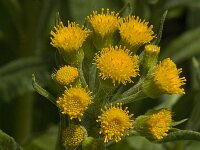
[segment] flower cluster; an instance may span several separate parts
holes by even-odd
[[[156,35],[153,31],[153,26],[136,16],[130,16],[123,18],[117,12],[102,9],[100,13],[95,10],[87,19],[89,26],[81,27],[77,24],[68,22],[66,27],[62,22],[51,31],[51,45],[58,49],[62,57],[71,61],[66,61],[63,67],[59,68],[52,76],[55,81],[61,86],[59,95],[56,99],[56,104],[62,115],[69,117],[69,126],[63,130],[63,144],[67,147],[76,147],[82,144],[87,148],[94,140],[98,146],[113,140],[117,142],[127,135],[132,134],[136,132],[152,141],[161,140],[166,137],[171,128],[173,122],[172,117],[172,112],[167,109],[152,110],[138,117],[134,121],[132,112],[128,112],[128,107],[123,108],[122,103],[130,103],[136,100],[142,99],[145,97],[155,98],[163,94],[186,94],[182,86],[186,81],[185,77],[180,77],[181,69],[177,69],[176,65],[169,57],[160,62],[156,62],[160,51],[160,47],[151,43]],[[79,60],[73,56],[81,56]],[[104,137],[104,141],[101,141],[102,134]],[[115,38],[116,32],[119,37]],[[92,61],[87,59],[93,57]],[[87,139],[85,135],[89,136]]]

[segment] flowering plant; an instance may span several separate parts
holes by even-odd
[[[37,92],[45,97],[58,107],[60,114],[60,120],[59,139],[57,145],[58,149],[66,148],[69,149],[81,148],[87,150],[104,149],[128,136],[134,136],[138,135],[143,136],[152,142],[160,143],[177,140],[199,140],[200,136],[198,132],[176,129],[175,126],[187,120],[186,119],[177,122],[173,120],[173,113],[168,108],[154,109],[149,110],[143,115],[135,117],[134,112],[129,111],[129,107],[136,101],[142,100],[148,97],[153,99],[164,94],[186,94],[182,87],[186,82],[186,78],[181,76],[182,69],[178,69],[175,63],[169,57],[159,62],[158,57],[160,52],[159,41],[161,37],[162,31],[156,35],[153,30],[153,26],[136,16],[121,17],[120,14],[108,9],[102,9],[101,12],[94,11],[91,15],[86,18],[85,26],[80,26],[74,22],[69,21],[66,26],[60,21],[51,32],[51,45],[58,50],[63,63],[60,68],[56,68],[56,72],[52,73],[52,78],[60,89],[56,97],[38,85],[33,74],[33,86]],[[162,21],[160,30],[162,30]]]

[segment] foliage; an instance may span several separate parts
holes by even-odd
[[[0,129],[11,135],[26,149],[37,149],[46,150],[53,147],[57,130],[53,128],[47,129],[51,124],[58,124],[57,115],[43,116],[47,110],[52,114],[57,114],[56,110],[52,110],[55,106],[50,106],[45,103],[44,106],[49,108],[41,109],[39,105],[43,98],[35,94],[31,84],[31,76],[34,72],[39,85],[35,82],[33,84],[39,88],[43,87],[52,93],[51,97],[56,97],[60,89],[54,84],[50,78],[53,69],[63,65],[63,60],[58,59],[58,54],[50,45],[49,33],[55,24],[56,13],[59,12],[60,19],[66,23],[68,20],[75,21],[80,24],[85,24],[84,18],[90,14],[94,10],[98,10],[103,7],[112,10],[121,11],[121,16],[126,16],[132,14],[139,16],[154,25],[154,29],[158,37],[154,42],[161,45],[160,60],[169,57],[184,69],[183,74],[187,77],[186,92],[185,96],[179,96],[175,95],[171,96],[165,95],[160,97],[155,100],[148,99],[131,103],[130,110],[133,111],[136,117],[143,114],[150,108],[159,108],[166,107],[170,109],[174,112],[174,120],[181,120],[187,118],[189,120],[177,126],[181,129],[185,129],[199,131],[200,127],[199,115],[200,113],[199,109],[200,77],[200,51],[199,47],[200,37],[200,20],[198,19],[200,14],[200,2],[197,0],[121,0],[116,1],[106,0],[88,0],[87,2],[82,0],[61,0],[57,1],[51,0],[15,0],[0,0],[0,50],[1,48],[0,62]],[[171,142],[160,144],[154,144],[139,136],[134,136],[126,139],[113,146],[109,146],[110,149],[149,149],[176,149],[174,148],[196,149],[200,146],[200,142],[191,142],[185,141]],[[1,131],[0,136],[0,149],[22,149],[11,137]],[[24,133],[25,126],[18,127],[18,119],[24,121],[29,120],[22,114],[31,114],[27,118],[33,118],[31,122],[30,130]],[[26,103],[31,96],[32,102],[31,106],[25,106],[18,105],[19,99]],[[180,137],[179,131],[175,131],[165,140],[168,141],[176,137]],[[96,71],[92,65],[88,77],[91,79],[95,78],[94,74]],[[194,134],[191,130],[187,132],[182,132],[186,138],[180,138],[185,140],[189,140],[189,135]],[[25,107],[30,108],[28,112],[24,112],[20,115],[14,111],[19,110],[24,110]],[[94,80],[89,80],[89,88],[93,90],[94,84]],[[195,131],[194,139],[199,140],[199,136]],[[1,142],[10,142],[9,147],[5,144],[1,144]],[[160,20],[166,18],[164,24]],[[163,26],[163,32],[158,32]],[[45,123],[42,118],[47,118]],[[167,16],[165,11],[168,10]]]

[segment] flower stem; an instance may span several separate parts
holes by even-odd
[[[140,90],[143,83],[143,81],[144,80],[140,79],[137,84],[132,87],[126,91],[121,95],[122,98],[125,97],[129,96],[136,93]]]
[[[83,64],[83,59],[82,59],[79,66],[79,71],[81,83],[83,87],[87,87],[88,85],[87,84],[84,76],[82,62]]]
[[[131,95],[118,100],[113,102],[113,104],[120,103],[120,102],[124,104],[130,103],[136,101],[143,99],[147,97],[146,94],[145,95],[143,91],[139,91],[136,93]]]
[[[16,104],[15,119],[16,120],[15,127],[15,137],[18,142],[22,144],[24,144],[29,137],[31,136],[32,122],[32,111],[34,95],[29,93],[26,93],[18,98],[16,102],[17,106]]]
[[[59,150],[67,150],[62,144],[62,133],[64,129],[68,126],[69,122],[69,121],[68,117],[67,117],[61,113],[59,114],[60,118],[59,127],[57,139],[56,148],[54,149]]]

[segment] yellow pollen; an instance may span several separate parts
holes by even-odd
[[[152,31],[153,26],[152,25],[148,26],[148,22],[145,22],[145,20],[142,21],[139,17],[133,16],[127,16],[129,17],[125,18],[123,22],[121,23],[119,28],[122,41],[124,41],[130,45],[131,46],[139,46],[146,43],[150,42],[155,36],[153,30]]]
[[[84,139],[85,135],[85,131],[84,130],[81,126],[77,125],[70,125],[70,126],[66,128],[63,132],[62,137],[63,145],[67,147],[76,147],[80,145]]]
[[[104,78],[104,80],[108,78],[112,79],[113,83],[117,82],[120,83],[125,84],[128,82],[132,82],[131,77],[137,77],[135,76],[139,75],[138,56],[134,55],[135,56],[131,56],[131,54],[128,49],[123,48],[120,46],[118,47],[117,46],[113,47],[103,48],[95,57],[95,62],[97,66],[97,67],[100,71],[100,75],[103,80]]]
[[[55,27],[54,26],[55,31],[51,31],[50,34],[52,35],[51,40],[51,45],[52,45],[60,50],[64,50],[65,52],[69,52],[78,50],[81,46],[82,47],[83,42],[85,41],[88,35],[88,31],[83,27],[79,27],[79,25],[74,22],[70,23],[68,20],[68,27],[64,26],[62,22],[60,22],[60,24]]]
[[[178,69],[176,68],[176,64],[169,58],[168,58],[164,60],[155,68],[154,75],[154,82],[157,87],[161,90],[161,92],[169,94],[185,94],[184,89],[179,87],[185,84],[186,79],[183,77],[180,78],[179,75],[182,71],[182,69]]]
[[[68,66],[64,66],[62,67],[58,70],[57,71],[54,75],[53,75],[56,81],[61,85],[67,85],[73,82],[78,76],[78,69],[74,67]]]
[[[158,113],[157,113],[150,115],[147,121],[147,123],[148,129],[153,138],[153,139],[158,140],[160,140],[168,134],[166,133],[170,130],[172,122],[172,115],[170,111],[165,109],[160,110]]]
[[[58,98],[57,102],[58,106],[61,110],[63,114],[68,114],[70,118],[70,119],[77,118],[78,118],[80,122],[81,118],[82,117],[84,112],[87,108],[92,102],[91,93],[86,91],[86,89],[78,87],[72,88],[72,87],[70,88],[65,90],[63,95],[62,96]]]
[[[119,103],[115,106],[105,107],[105,110],[102,110],[103,114],[100,116],[98,118],[97,122],[100,122],[100,132],[98,133],[105,135],[104,141],[105,143],[111,140],[115,140],[115,142],[116,142],[120,141],[122,136],[126,134],[127,136],[128,134],[128,133],[133,127],[132,122],[133,124],[133,120],[131,120],[131,118],[133,115],[132,113],[130,116],[126,106],[125,110],[122,109],[122,103]]]
[[[108,8],[106,14],[104,14],[104,9],[102,8],[101,14],[98,14],[97,11],[93,11],[93,14],[89,16],[88,15],[88,20],[89,20],[95,32],[102,36],[103,37],[107,35],[111,34],[116,30],[118,29],[120,18],[118,13],[116,13],[113,11],[110,12]]]

